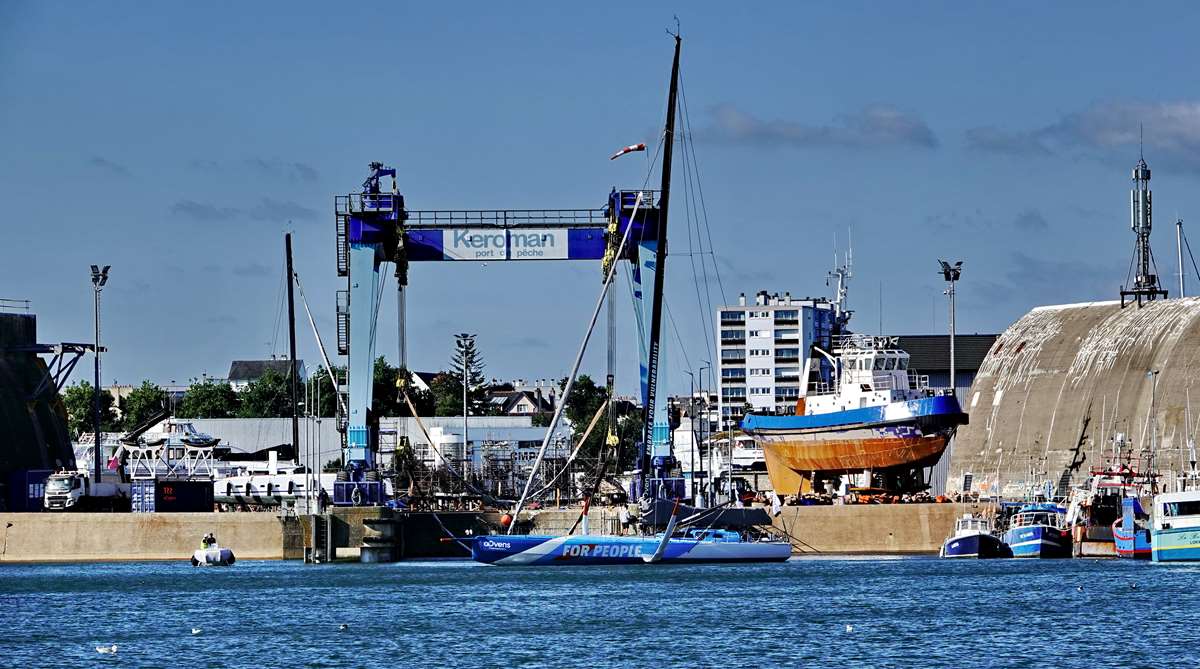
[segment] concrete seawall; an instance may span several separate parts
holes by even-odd
[[[233,548],[237,557],[243,559],[282,559],[290,556],[285,554],[285,531],[286,523],[271,513],[176,513],[166,514],[59,513],[0,513],[0,562],[159,560],[186,560],[199,545],[200,539],[206,532],[214,532],[220,544]]]
[[[931,554],[939,551],[944,540],[953,530],[955,519],[968,512],[979,514],[985,510],[985,506],[968,504],[896,504],[879,505],[789,506],[773,522],[774,526],[793,537],[794,551],[800,554]]]
[[[0,513],[0,562],[40,562],[150,560],[186,560],[206,532],[214,532],[221,544],[231,547],[240,559],[300,559],[308,533],[306,524],[295,518],[282,519],[270,513],[177,513],[149,514],[73,513]],[[782,514],[773,520],[776,528],[791,535],[797,554],[935,554],[962,512],[983,512],[983,507],[966,504],[906,504],[785,507]],[[437,514],[416,513],[403,517],[400,524],[400,553],[408,558],[467,555],[457,545],[440,541],[444,537],[499,530],[499,513],[450,512]],[[362,520],[380,515],[376,509],[337,509],[331,517],[333,540],[340,557],[353,558],[362,540]],[[578,510],[544,510],[521,516],[531,533],[555,535],[568,532],[578,516]],[[588,528],[592,534],[615,534],[620,528],[616,509],[591,509]]]

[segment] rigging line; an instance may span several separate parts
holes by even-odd
[[[728,299],[718,265],[716,261],[715,248],[712,240],[711,227],[709,220],[698,167],[698,164],[694,171],[704,225],[706,232],[714,272],[718,285],[722,302],[727,303]],[[690,138],[692,125],[690,121],[690,114],[688,110],[686,95],[683,84],[683,74],[681,67],[680,78],[681,101],[683,108],[683,119],[685,127],[685,136]],[[693,164],[697,164],[695,154],[694,139],[685,146],[690,147]]]
[[[653,173],[651,166],[644,179],[641,191],[636,195],[630,219],[616,249],[613,263],[607,270],[600,295],[563,390],[564,401],[556,408],[537,455],[530,469],[530,474],[523,487],[522,492],[513,509],[512,514],[514,521],[508,528],[508,534],[512,532],[516,525],[515,521],[528,496],[538,469],[542,462],[554,431],[561,417],[566,404],[565,399],[570,394],[592,333],[608,293],[617,274],[617,268],[630,240],[634,223],[643,203],[644,193]],[[666,135],[665,129],[655,153],[656,158],[663,145]],[[620,210],[613,213],[619,217]]]
[[[563,398],[569,397],[597,320],[616,273],[616,259],[606,273],[602,289],[587,329],[578,351],[566,384],[563,390]],[[560,420],[566,404],[564,400],[555,411],[535,460],[531,468],[529,477],[525,483],[521,496],[511,512],[515,521],[508,526],[509,535],[515,528],[515,522],[531,488],[538,469],[542,462],[554,430]],[[626,247],[633,226],[629,225],[622,237],[613,258],[620,258]],[[640,192],[635,200],[634,208],[631,214],[631,220],[635,220],[643,199]]]
[[[688,225],[689,241],[689,251],[693,251],[693,232],[695,232],[696,239],[699,240],[698,222],[693,218],[694,206],[694,193],[690,187],[691,181],[691,171],[686,148],[681,153],[682,159],[681,163],[684,179],[685,190],[684,194],[685,216]],[[689,259],[693,276],[693,285],[695,292],[702,332],[705,344],[705,350],[712,350],[713,346],[708,327],[704,326],[706,313],[711,313],[711,304],[709,310],[705,309],[705,302],[701,296],[700,277],[697,271],[695,257],[692,253],[688,253]],[[681,148],[684,144],[686,133],[686,123],[685,132],[680,138]],[[687,368],[691,369],[690,361]],[[702,266],[704,262],[703,256],[701,262]]]
[[[279,333],[281,328],[281,324],[283,312],[283,291],[286,289],[287,271],[285,266],[281,272],[279,285],[277,291],[277,296],[275,302],[277,307],[274,321],[270,354],[273,360],[278,348]]]
[[[676,337],[680,352],[688,369],[691,369],[691,363],[676,323],[668,304],[664,300],[664,309],[669,320]]]
[[[1200,278],[1200,268],[1197,267],[1196,261],[1192,253],[1188,239],[1185,232],[1182,237],[1190,259],[1191,259],[1196,277]]]

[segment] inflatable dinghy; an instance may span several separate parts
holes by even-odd
[[[235,563],[236,559],[233,553],[230,549],[220,547],[215,545],[205,549],[199,549],[194,552],[191,561],[192,566],[231,566]]]

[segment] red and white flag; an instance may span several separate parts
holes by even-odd
[[[643,142],[635,145],[626,146],[611,156],[609,160],[613,160],[628,153],[646,150],[646,146]]]

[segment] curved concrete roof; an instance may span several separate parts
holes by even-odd
[[[948,491],[962,490],[964,473],[972,473],[974,490],[1000,488],[1010,495],[1027,485],[1059,484],[1068,474],[1073,482],[1081,482],[1091,467],[1102,464],[1114,433],[1126,433],[1136,455],[1150,446],[1153,425],[1157,427],[1158,443],[1154,465],[1161,471],[1181,471],[1187,440],[1200,416],[1200,298],[1182,298],[1122,307],[1116,301],[1037,307],[1008,328],[992,346],[971,386],[966,407],[971,417],[970,424],[960,429],[951,454]],[[1152,411],[1152,379],[1149,370],[1159,370],[1157,397]],[[1189,391],[1194,398],[1191,430],[1185,426]]]

